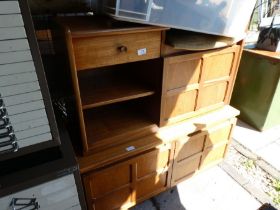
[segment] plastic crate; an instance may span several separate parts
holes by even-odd
[[[256,0],[101,0],[103,14],[104,13],[111,15],[121,20],[143,23],[193,31],[217,35],[232,37],[240,37],[244,35],[249,22]]]

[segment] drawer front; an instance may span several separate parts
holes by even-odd
[[[83,178],[89,208],[97,210],[127,208],[135,204],[138,200],[142,200],[150,197],[159,192],[164,191],[167,187],[169,171],[170,151],[172,150],[167,146],[163,146],[162,148],[153,150],[139,156],[104,169],[84,175]]]
[[[162,100],[161,125],[172,124],[186,119],[215,109],[229,103],[233,85],[237,70],[240,51],[240,46],[233,46],[223,49],[208,51],[201,53],[196,53],[184,55],[174,56],[164,58]]]
[[[75,182],[73,175],[69,175],[37,186],[12,194],[7,196],[0,199],[1,209],[6,210],[10,210],[11,208],[10,204],[13,202],[17,210],[19,203],[25,203],[27,208],[30,203],[30,207],[34,207],[35,210],[38,207],[43,210],[62,209],[60,210],[73,209],[81,209],[77,190]]]
[[[73,48],[75,57],[76,67],[77,70],[82,70],[92,68],[118,64],[156,58],[160,57],[161,32],[156,31],[154,32],[150,32],[130,34],[119,35],[98,37],[80,38],[73,38]]]

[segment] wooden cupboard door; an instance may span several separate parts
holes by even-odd
[[[83,176],[84,185],[89,209],[101,210],[122,209],[128,208],[143,200],[151,197],[167,189],[170,172],[171,146],[167,145],[162,145],[160,148],[152,150],[136,157],[128,160],[95,172],[90,172]]]
[[[190,137],[183,138],[177,141],[176,144],[175,159],[178,163],[179,162],[191,156],[202,152],[204,147],[205,141],[207,135],[205,132],[201,132],[199,133],[194,135]]]
[[[226,93],[228,86],[228,82],[218,82],[220,83],[215,83],[202,88],[200,94],[200,105],[199,103],[200,108],[206,108],[215,105],[223,105],[226,97]]]
[[[195,155],[183,160],[176,163],[174,163],[173,169],[172,173],[171,186],[174,186],[180,182],[190,177],[197,172],[198,168],[199,170],[199,166],[201,159],[201,155],[199,154],[197,155]]]
[[[175,147],[173,167],[171,178],[171,186],[174,186],[180,182],[192,176],[201,170],[217,164],[222,161],[227,151],[227,148],[230,141],[233,128],[236,122],[236,118],[232,118],[217,124],[216,125],[194,133],[186,137],[182,137],[178,139],[175,143]]]
[[[226,143],[219,145],[213,148],[210,147],[204,150],[203,155],[202,155],[200,168],[202,169],[216,164],[223,160],[224,157],[226,152],[227,143]]]
[[[213,128],[209,130],[209,133],[206,139],[205,147],[207,148],[224,142],[224,143],[229,141],[232,129],[233,129],[234,124],[233,124],[229,122],[226,122]]]
[[[173,168],[171,184],[173,186],[185,179],[189,177],[193,174],[198,170],[202,154],[203,148],[204,150],[205,140],[208,134],[205,132],[201,132],[193,134],[187,137],[183,137],[180,139],[176,141]]]
[[[237,71],[241,51],[241,47],[237,45],[221,49],[183,55],[168,57],[164,58],[163,81],[162,96],[161,117],[160,124],[161,126],[178,122],[215,109],[229,103]]]

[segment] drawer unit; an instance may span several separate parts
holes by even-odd
[[[34,209],[50,210],[57,209],[64,210],[68,209],[75,210],[79,210],[81,209],[77,190],[74,178],[72,174],[44,183],[39,185],[25,190],[0,198],[0,203],[1,209],[5,210],[16,209]]]
[[[95,172],[90,172],[84,175],[83,178],[89,209],[95,209],[95,210],[128,208],[139,202],[167,189],[169,177],[170,161],[171,150],[170,146],[165,145],[158,149],[156,149],[125,161]]]
[[[77,70],[80,70],[104,66],[124,63],[137,61],[156,58],[160,57],[161,31],[155,31],[153,32],[147,32],[127,34],[118,35],[110,36],[102,36],[81,38],[77,38],[73,37],[72,41],[75,58],[76,66]]]
[[[8,159],[28,153],[59,145],[59,137],[47,85],[41,60],[35,36],[29,9],[26,1],[10,0],[12,1],[1,1],[0,4],[0,69],[0,108],[1,112],[0,121],[0,160]]]
[[[238,45],[237,45],[223,49],[208,51],[201,53],[192,53],[184,55],[174,56],[164,58],[163,80],[162,99],[161,121],[161,125],[172,124],[218,108],[229,103],[230,98],[237,71],[241,51],[241,47]]]
[[[216,164],[220,162],[224,157],[226,153],[227,146],[230,142],[232,130],[236,122],[236,118],[232,118],[226,121],[222,122],[215,125],[200,131],[190,134],[186,137],[181,138],[176,141],[172,174],[171,182],[171,186],[174,186],[183,180],[190,177],[200,170]]]

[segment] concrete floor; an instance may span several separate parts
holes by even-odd
[[[262,132],[258,131],[249,125],[239,120],[234,130],[233,135],[233,140],[242,146],[249,152],[250,152],[254,159],[258,160],[259,162],[262,161],[265,171],[267,168],[269,173],[275,171],[277,175],[271,174],[279,178],[280,170],[280,126],[277,126],[270,129]]]
[[[258,201],[243,188],[224,171],[217,166],[205,171],[179,184],[174,188],[140,204],[133,208],[133,210],[244,210],[257,210],[261,205]]]

